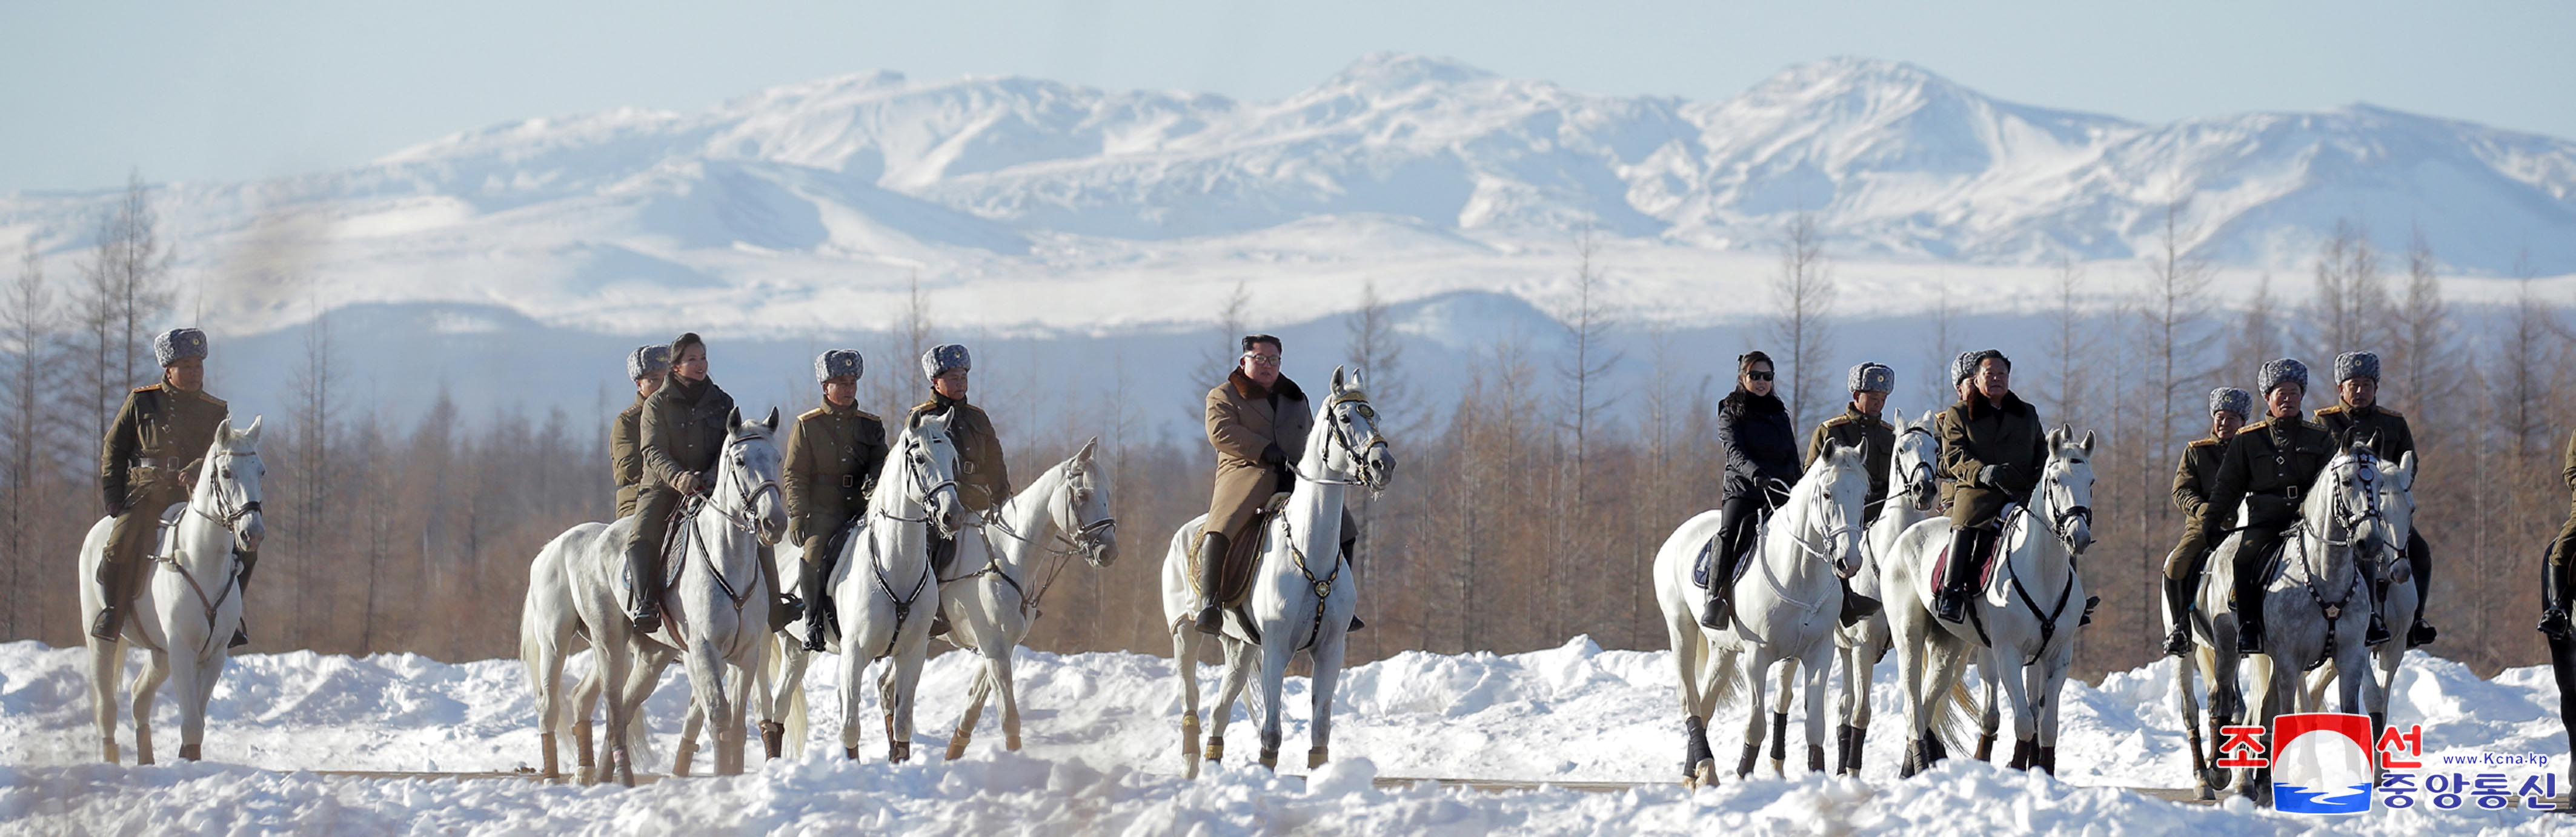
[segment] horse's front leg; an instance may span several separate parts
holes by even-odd
[[[1744,704],[1747,709],[1747,719],[1744,728],[1744,743],[1735,775],[1740,779],[1749,777],[1757,760],[1764,737],[1765,721],[1763,709],[1767,706],[1765,689],[1769,681],[1770,666],[1775,662],[1769,658],[1767,649],[1756,649],[1736,657],[1740,664],[1735,667],[1721,663],[1720,670],[1724,676],[1728,673],[1740,678],[1746,692]]]
[[[1770,732],[1770,762],[1776,776],[1785,776],[1788,712],[1797,693],[1794,687],[1798,679],[1800,661],[1795,658],[1785,658],[1775,664],[1777,693],[1772,708]],[[1808,740],[1811,744],[1821,739],[1811,733]]]
[[[1181,713],[1180,725],[1186,777],[1195,779],[1199,773],[1201,729],[1196,654],[1198,633],[1191,625],[1179,625],[1172,628],[1174,646],[1173,667],[1178,681]]]
[[[1277,754],[1283,736],[1282,688],[1289,655],[1284,625],[1264,633],[1264,641],[1260,649],[1262,713],[1260,728],[1260,764],[1265,768],[1276,770]]]
[[[2174,708],[2186,734],[2189,751],[2189,769],[2194,779],[2196,798],[2204,801],[2214,798],[2209,778],[2205,744],[2200,725],[2199,703],[2192,692],[2195,686],[2193,668],[2197,652],[2174,657]]]
[[[1928,649],[1923,625],[1913,612],[1918,608],[1910,599],[1900,603],[1891,596],[1890,611],[1891,639],[1897,653],[1901,712],[1904,730],[1903,755],[1900,761],[1900,778],[1908,778],[1928,766],[1925,742],[1930,736],[1931,723],[1928,699]],[[1890,585],[1891,590],[1902,590]]]
[[[1000,721],[1005,737],[1006,750],[1016,752],[1022,749],[1021,722],[1016,695],[1013,653],[1016,644],[1006,644],[992,657],[989,669],[994,680],[993,686],[1000,700]]]
[[[1809,653],[1807,660],[1802,663],[1806,672],[1804,688],[1806,709],[1805,728],[1809,771],[1820,774],[1826,771],[1822,742],[1828,719],[1825,699],[1835,648],[1831,639],[1819,641],[1820,648]]]
[[[2008,654],[2018,655],[2018,650],[2008,651],[1999,648],[1989,655],[1984,670],[1990,689],[1999,685],[2012,709],[2016,740],[2008,765],[2010,769],[2025,770],[2031,767],[2036,757],[2035,713],[2031,702],[2032,684],[2041,675],[2035,666],[2005,666],[2000,660]],[[1988,706],[1988,716],[1997,714],[1996,707]]]
[[[2055,758],[2058,728],[2062,707],[2060,697],[2073,657],[2073,637],[2068,637],[2068,646],[2042,663],[2045,671],[2035,689],[2037,703],[2038,739],[2036,765],[2039,769],[2056,776]]]
[[[167,653],[162,651],[147,651],[134,683],[130,710],[134,728],[138,766],[155,764],[155,758],[150,726],[150,720],[158,691],[171,674],[171,662]],[[193,691],[183,687],[179,690],[183,697]]]
[[[93,719],[104,762],[111,764],[119,763],[120,757],[115,728],[124,658],[122,642],[86,638],[90,670],[89,686],[93,703]]]
[[[963,757],[971,741],[972,730],[977,723],[993,688],[992,661],[988,659],[983,670],[978,672],[970,687],[967,701],[947,749],[945,759],[955,761]]]
[[[729,684],[733,688],[732,705],[742,708],[743,718],[719,732],[719,738],[726,748],[719,754],[719,775],[740,775],[745,771],[747,764],[748,730],[744,722],[751,715],[753,690],[757,681],[766,678],[758,662],[759,654],[756,650],[749,653],[750,660],[743,665]],[[763,718],[763,726],[767,727],[767,719]]]
[[[1256,655],[1262,652],[1261,646],[1228,638],[1220,640],[1226,658],[1216,701],[1209,706],[1209,736],[1205,754],[1207,762],[1218,762],[1222,757],[1225,734],[1232,719],[1233,712],[1259,665]]]
[[[1336,637],[1333,641],[1319,643],[1310,654],[1313,669],[1310,681],[1311,695],[1311,744],[1308,761],[1309,770],[1322,766],[1328,759],[1336,684],[1345,656],[1345,637]]]
[[[202,759],[202,745],[212,693],[228,664],[229,653],[218,647],[210,658],[197,661],[197,673],[193,690],[183,692],[181,758],[193,761]],[[222,635],[217,635],[216,643],[224,641]]]
[[[840,688],[844,711],[842,718],[841,742],[847,759],[858,760],[863,714],[865,671],[870,662],[865,646],[856,644],[857,634],[846,633],[841,660],[842,667]],[[851,599],[843,597],[842,601],[857,603]]]

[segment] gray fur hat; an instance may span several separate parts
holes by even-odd
[[[2340,353],[2335,360],[2336,381],[2339,383],[2357,378],[2379,379],[2381,374],[2380,358],[2374,353],[2362,351]]]
[[[1864,362],[1851,368],[1847,375],[1849,391],[1855,393],[1869,392],[1892,393],[1894,386],[1892,367],[1874,362]]]
[[[153,347],[158,366],[167,367],[180,360],[187,359],[201,359],[207,356],[207,338],[203,332],[194,328],[178,328],[161,333],[154,338]]]
[[[848,377],[856,380],[864,375],[864,360],[858,351],[851,349],[832,349],[822,353],[814,360],[814,374],[818,384],[836,377]]]
[[[626,358],[626,370],[630,381],[638,381],[666,374],[669,368],[669,346],[663,343],[636,347]]]
[[[2250,417],[2253,403],[2253,396],[2244,389],[2232,387],[2218,387],[2209,392],[2209,412],[2214,415],[2220,412],[2232,412],[2241,417]]]
[[[926,351],[921,357],[921,366],[926,379],[935,378],[949,370],[971,371],[971,357],[965,346],[951,343],[938,345]]]
[[[1954,387],[1974,376],[1978,352],[1972,351],[1966,351],[1959,354],[1954,360],[1952,373]]]
[[[2267,395],[2282,383],[2295,383],[2301,386],[2303,391],[2307,389],[2309,378],[2308,368],[2301,362],[2295,359],[2284,358],[2265,362],[2260,368],[2257,382],[2261,393]]]

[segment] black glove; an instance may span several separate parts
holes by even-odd
[[[1265,445],[1260,455],[1260,462],[1265,465],[1275,466],[1285,464],[1286,458],[1284,450],[1275,443]]]

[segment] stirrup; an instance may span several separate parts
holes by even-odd
[[[238,648],[247,645],[249,641],[246,632],[246,627],[237,627],[227,645],[227,649],[234,648]]]
[[[2428,623],[2419,619],[2410,626],[2407,645],[2411,648],[2431,644],[2438,636],[2438,631]]]
[[[2537,629],[2549,639],[2563,641],[2576,640],[2576,623],[2571,623],[2571,618],[2567,609],[2563,606],[2549,608],[2544,611]]]
[[[2191,643],[2190,625],[2186,622],[2177,626],[2169,635],[2164,649],[2166,656],[2179,657],[2189,654]]]
[[[659,608],[648,601],[641,607],[628,614],[632,628],[637,634],[656,634],[662,628],[662,618]]]
[[[2365,635],[2365,645],[2369,647],[2375,647],[2386,643],[2391,640],[2392,636],[2382,617],[2374,613],[2369,622]]]
[[[1346,632],[1355,632],[1366,628],[1365,623],[1356,615],[1351,617]]]
[[[1955,623],[1964,622],[1967,600],[1972,590],[1963,586],[1947,588],[1938,594],[1937,611],[1936,616],[1941,620]]]
[[[120,627],[119,608],[112,606],[103,608],[95,618],[89,630],[89,636],[107,642],[114,642],[118,638],[117,634]]]

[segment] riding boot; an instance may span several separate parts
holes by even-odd
[[[235,552],[238,561],[237,582],[238,593],[247,605],[248,586],[258,559],[257,551],[240,551]],[[239,648],[249,643],[246,626],[247,620],[246,614],[237,625],[236,630],[228,643],[228,648]]]
[[[658,543],[640,545],[630,550],[627,557],[631,583],[627,611],[633,630],[639,634],[651,634],[659,631],[663,620],[660,610],[661,586],[661,572]]]
[[[1977,575],[1977,547],[1982,539],[1982,530],[1971,528],[1961,528],[1954,531],[1947,568],[1947,577],[1937,595],[1937,615],[1941,620],[1956,623],[1964,621],[1966,603]]]
[[[103,607],[96,616],[89,630],[90,637],[113,643],[118,637],[124,609],[130,602],[126,595],[130,586],[125,569],[127,563],[113,560],[103,560],[95,569],[94,582],[101,586]]]
[[[2165,646],[2165,653],[2169,656],[2182,656],[2191,649],[2191,627],[2189,619],[2196,578],[2163,578],[2163,588],[2167,607],[2173,626]]]
[[[2425,620],[2426,604],[2429,600],[2430,582],[2430,563],[2429,550],[2422,541],[2420,534],[2412,534],[2408,554],[2409,567],[2416,587],[2417,603],[2407,638],[2408,648],[2431,644],[2438,636],[2438,631]]]
[[[1195,629],[1202,633],[1216,635],[1222,632],[1221,603],[1218,598],[1223,562],[1230,544],[1226,534],[1218,531],[1204,531],[1201,536],[1198,571],[1199,610],[1195,620]]]
[[[819,652],[825,650],[828,642],[829,625],[825,605],[825,589],[828,583],[829,565],[824,563],[809,563],[801,580],[804,604],[802,616],[807,631],[802,646],[807,651]]]
[[[2546,561],[2543,565],[2543,612],[2538,628],[2549,640],[2561,642],[2576,640],[2576,625],[2571,625],[2569,610],[2570,576],[2565,565]]]
[[[1699,620],[1702,627],[1714,630],[1723,628],[1729,619],[1731,608],[1730,597],[1749,532],[1755,529],[1755,501],[1748,498],[1731,498],[1721,508],[1720,527],[1708,576],[1703,609]]]
[[[2235,582],[2234,608],[2237,622],[2237,645],[2239,654],[2262,653],[2263,608],[2265,586],[2262,569],[2263,561],[2257,560],[2250,566],[2240,562]]]

